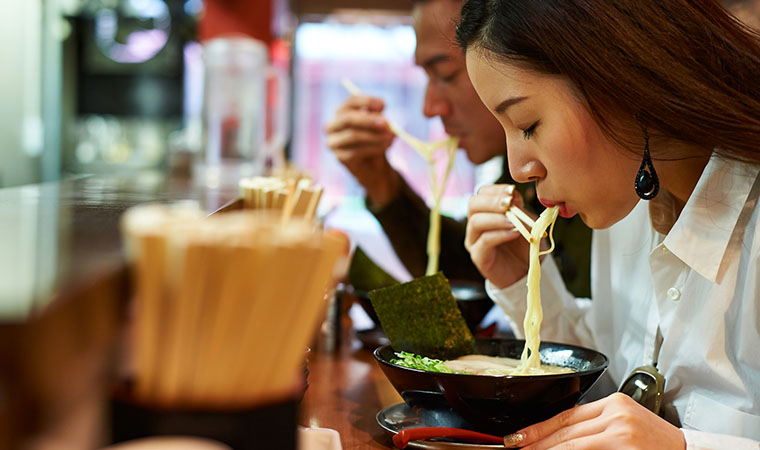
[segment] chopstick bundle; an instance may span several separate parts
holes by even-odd
[[[276,210],[281,212],[283,220],[288,220],[292,217],[303,217],[310,220],[315,217],[318,204],[322,194],[322,188],[313,184],[311,179],[294,173],[292,177],[280,177],[276,176],[247,178],[240,180],[239,184],[245,209],[259,209]]]
[[[294,188],[294,184],[289,184],[284,180],[274,177],[253,177],[240,180],[239,184],[244,203],[245,209],[282,209],[285,203],[285,199],[292,195]]]
[[[133,207],[123,217],[123,228],[133,269],[136,296],[133,337],[134,373],[134,393],[139,402],[165,408],[243,408],[288,397],[298,389],[303,371],[304,352],[324,314],[326,293],[331,284],[336,263],[343,255],[346,243],[334,235],[324,234],[312,221],[294,217],[284,223],[279,214],[248,211],[220,214],[205,218],[201,211],[178,210],[164,204]]]

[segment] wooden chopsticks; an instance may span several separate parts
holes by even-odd
[[[267,210],[278,211],[285,222],[293,217],[300,217],[308,219],[314,218],[323,192],[322,188],[313,184],[310,178],[283,178],[275,176],[269,177],[253,177],[240,180],[239,185],[245,209]]]
[[[227,409],[246,407],[291,396],[300,384],[306,350],[323,317],[327,303],[325,295],[333,281],[333,272],[347,245],[343,237],[322,232],[313,220],[293,216],[286,222],[273,211],[244,211],[219,214],[206,218],[202,211],[180,213],[165,205],[145,205],[130,209],[121,220],[133,268],[136,297],[132,345],[134,358],[134,394],[142,403],[164,408],[190,407]]]
[[[511,206],[505,213],[508,220],[514,225],[516,230],[529,242],[533,243],[532,230],[536,223],[526,212],[515,206]],[[530,232],[525,225],[530,226],[531,230]],[[544,232],[541,237],[546,237],[546,232]]]

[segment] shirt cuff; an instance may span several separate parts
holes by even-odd
[[[722,450],[726,449],[739,450],[756,450],[760,449],[760,442],[751,439],[728,435],[708,433],[700,431],[687,429],[682,429],[686,444],[686,450]]]

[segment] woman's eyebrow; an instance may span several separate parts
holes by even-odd
[[[514,97],[507,99],[503,101],[493,109],[496,114],[501,114],[505,112],[507,108],[524,100],[528,98],[524,96],[522,97]]]

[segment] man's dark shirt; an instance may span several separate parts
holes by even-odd
[[[399,258],[413,277],[424,276],[427,264],[427,254],[426,247],[429,224],[429,209],[422,199],[404,182],[400,195],[392,202],[382,209],[373,208],[367,203],[368,208],[380,223]],[[554,228],[555,249],[552,254],[569,290],[578,297],[590,297],[590,253],[591,231],[577,215],[571,219],[558,218]],[[439,268],[449,280],[484,282],[483,277],[473,263],[464,245],[466,220],[458,221],[442,215],[441,222],[441,238]],[[539,214],[545,208],[538,202],[533,183],[517,184],[517,190],[522,194],[528,209]],[[502,175],[494,184],[516,184],[509,174],[505,159]]]

